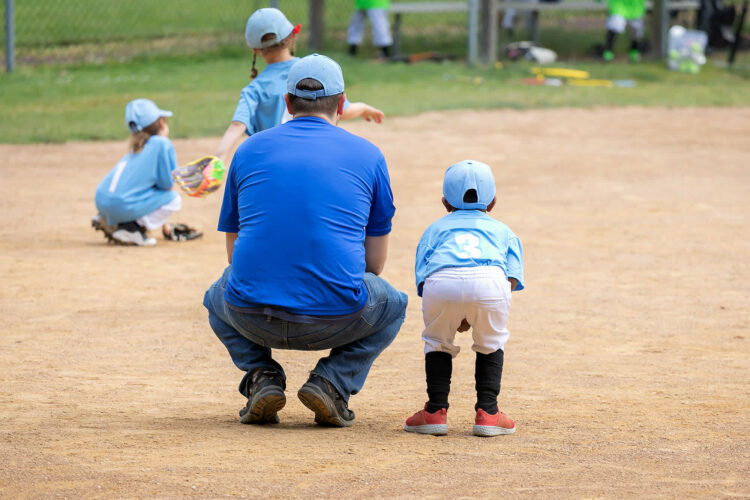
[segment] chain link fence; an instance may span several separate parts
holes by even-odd
[[[1,18],[5,19],[7,4],[14,5],[15,61],[17,65],[119,62],[142,56],[167,55],[191,55],[219,49],[244,50],[244,28],[248,17],[256,9],[272,5],[280,8],[294,24],[303,23],[299,46],[304,50],[309,46],[310,0],[25,0],[0,0]],[[463,56],[466,52],[466,31],[467,15],[463,13],[433,13],[405,17],[401,29],[403,50],[438,50]],[[346,49],[346,29],[353,11],[353,0],[325,0],[323,51],[342,51]],[[6,39],[3,35],[1,51],[5,67]],[[369,53],[369,35],[362,53]]]

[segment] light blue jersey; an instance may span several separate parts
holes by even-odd
[[[418,295],[422,297],[422,287],[427,277],[441,269],[451,267],[497,266],[503,270],[507,278],[515,278],[518,282],[517,291],[523,289],[523,254],[520,240],[505,224],[492,218],[481,210],[457,210],[439,219],[427,228],[418,245],[416,257],[415,272]]]
[[[178,194],[171,190],[173,183],[171,173],[177,166],[176,151],[168,138],[155,135],[148,139],[142,151],[125,155],[99,184],[96,191],[95,200],[98,211],[105,216],[109,225],[133,221],[150,213],[173,200]]]
[[[232,120],[245,124],[247,135],[252,135],[258,132],[277,126],[283,122],[286,109],[284,97],[287,92],[287,77],[290,69],[299,58],[294,58],[290,60],[267,65],[263,71],[242,90],[238,105],[233,116]]]
[[[300,59],[296,57],[290,60],[267,65],[263,71],[242,90],[240,98],[232,120],[245,124],[247,135],[252,135],[259,132],[279,125],[288,121],[293,117],[287,112],[284,97],[287,93],[287,79],[290,68]],[[344,104],[344,110],[350,105],[348,100]]]

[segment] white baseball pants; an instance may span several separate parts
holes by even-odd
[[[501,268],[494,266],[479,266],[479,267],[445,268],[430,275],[424,283],[422,307],[425,326],[422,337],[425,343],[425,353],[436,351],[450,353],[454,358],[461,348],[453,344],[457,330],[464,318],[470,324],[473,340],[472,350],[484,354],[489,354],[503,348],[510,334],[506,326],[511,300],[510,284]]]
[[[614,31],[615,33],[622,34],[628,26],[631,38],[635,40],[641,40],[644,35],[644,23],[642,18],[627,20],[622,15],[609,15],[606,24],[606,29],[610,31]]]
[[[377,47],[384,47],[392,45],[393,43],[388,17],[388,13],[386,9],[369,9],[365,10],[355,10],[347,30],[347,43],[350,45],[361,45],[364,34],[366,17],[369,17],[372,26],[373,40],[373,44]]]
[[[154,211],[137,219],[137,223],[149,230],[157,229],[164,225],[172,214],[173,214],[180,210],[182,206],[182,201],[180,196],[176,195],[170,202],[160,207]]]

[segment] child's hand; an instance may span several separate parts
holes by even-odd
[[[464,318],[459,326],[457,330],[457,332],[463,332],[468,331],[471,326],[467,321],[465,318]]]
[[[384,120],[385,116],[383,112],[378,109],[368,105],[363,111],[362,116],[367,122],[374,121],[379,124]]]

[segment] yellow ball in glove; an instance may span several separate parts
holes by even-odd
[[[212,156],[205,156],[176,169],[172,172],[172,176],[175,182],[187,195],[194,197],[203,197],[215,191],[220,187],[225,175],[226,169],[223,162],[219,158]]]

